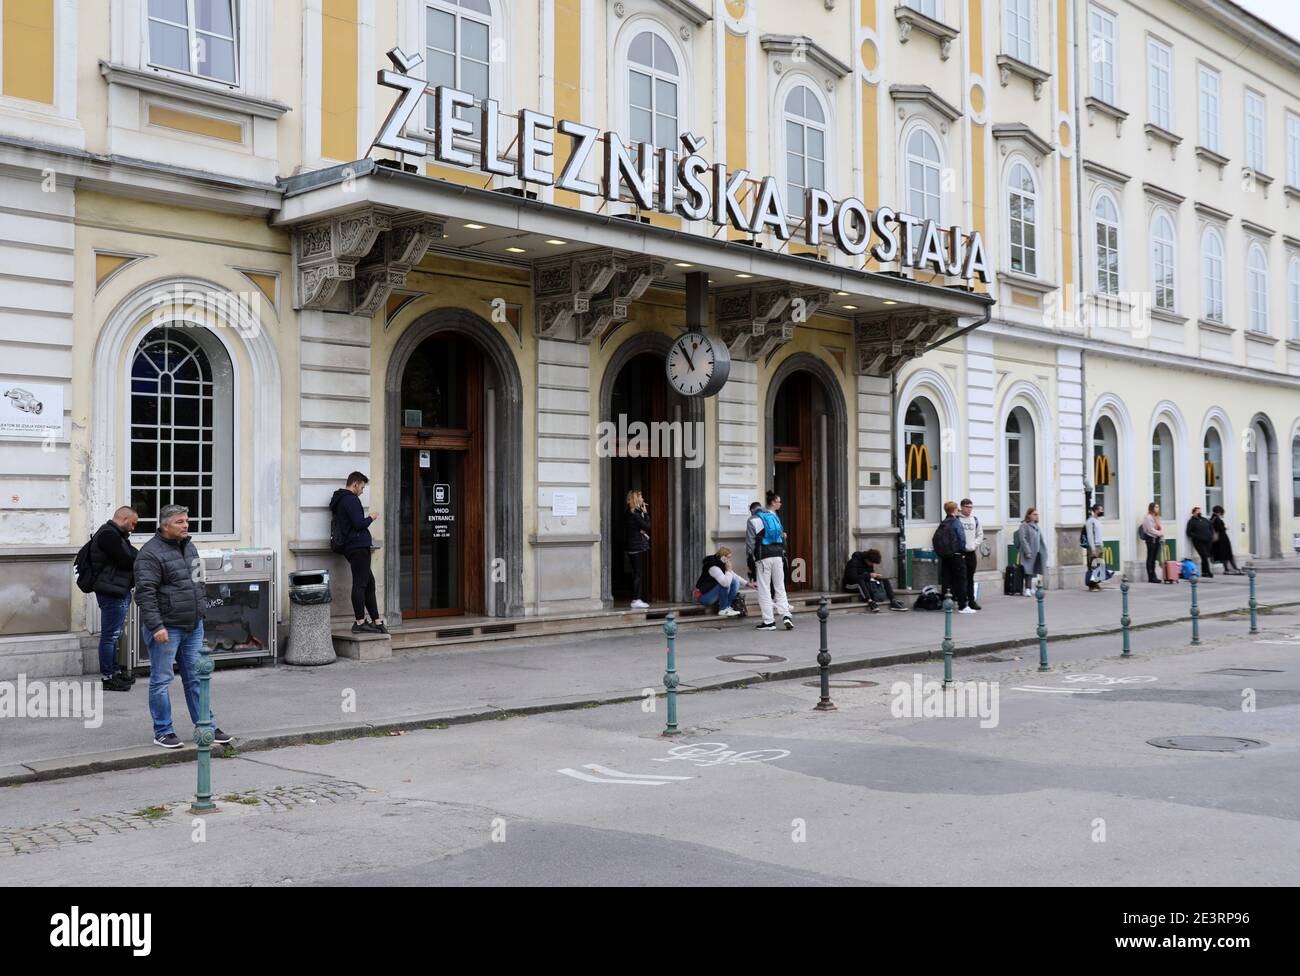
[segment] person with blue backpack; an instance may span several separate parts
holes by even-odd
[[[749,521],[748,527],[754,534],[754,552],[758,581],[758,596],[762,620],[757,629],[763,631],[772,631],[776,629],[774,612],[781,612],[783,628],[791,631],[794,626],[784,586],[784,559],[786,534],[777,513],[781,506],[781,497],[770,489],[766,494],[766,506],[758,511]]]

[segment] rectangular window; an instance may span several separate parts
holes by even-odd
[[[940,20],[940,7],[939,0],[908,0],[905,5],[935,20]]]
[[[1198,69],[1199,105],[1199,145],[1216,152],[1220,152],[1220,107],[1221,85],[1220,75],[1217,71],[1201,64]]]
[[[231,84],[237,84],[238,49],[237,40],[237,20],[234,0],[148,0],[149,63],[153,66],[167,68]]]
[[[430,86],[450,86],[475,95],[476,105],[457,109],[458,116],[473,124],[473,137],[477,137],[481,116],[478,108],[489,95],[489,66],[490,32],[488,16],[479,17],[461,8],[454,12],[426,5],[425,45],[426,78]],[[426,96],[427,125],[432,129],[436,124],[436,102],[431,96]]]
[[[1288,112],[1286,118],[1287,183],[1294,187],[1300,188],[1300,116]]]
[[[1245,125],[1246,137],[1245,154],[1247,167],[1257,172],[1267,173],[1265,144],[1265,104],[1263,96],[1248,89],[1245,94]]]
[[[1034,57],[1032,0],[1005,0],[1005,41],[1006,53],[1028,64],[1033,64]]]
[[[1116,21],[1112,14],[1093,7],[1089,11],[1089,37],[1090,91],[1092,96],[1112,105],[1116,104],[1115,73],[1115,55]]]
[[[1169,46],[1153,38],[1147,40],[1149,122],[1169,131],[1173,131],[1172,90],[1171,80],[1172,72],[1172,51]]]

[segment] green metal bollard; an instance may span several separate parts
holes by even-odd
[[[828,649],[827,634],[827,625],[829,614],[829,599],[824,597],[820,600],[817,615],[820,626],[820,647],[817,659],[820,670],[820,700],[814,709],[818,711],[828,711],[837,710],[837,706],[832,702],[829,693],[829,666],[831,662],[831,656]]]
[[[1035,591],[1038,616],[1037,634],[1039,642],[1039,655],[1040,659],[1038,671],[1042,672],[1051,671],[1048,663],[1047,644],[1047,628],[1045,623],[1044,590],[1040,582]]]
[[[1121,617],[1122,641],[1122,657],[1131,657],[1130,642],[1130,633],[1131,619],[1129,613],[1129,595],[1130,585],[1127,575],[1121,577],[1120,589],[1122,596],[1122,613]]]
[[[944,662],[944,678],[942,688],[947,689],[953,686],[952,666],[954,645],[952,635],[953,602],[950,596],[945,595],[943,606],[945,617],[945,630],[942,645],[942,650]]]
[[[1191,646],[1199,645],[1201,642],[1199,634],[1199,611],[1197,595],[1198,576],[1192,576],[1189,581],[1191,585],[1191,611],[1192,633]]]
[[[663,681],[667,695],[667,725],[662,735],[669,736],[680,734],[677,722],[676,705],[677,688],[679,681],[675,665],[675,638],[678,630],[674,613],[669,612],[662,627],[667,640],[667,666]]]
[[[1256,581],[1256,570],[1252,563],[1247,569],[1249,588],[1250,634],[1254,635],[1259,633],[1257,618]]]
[[[197,748],[197,786],[195,799],[189,811],[194,814],[208,814],[218,810],[211,798],[211,749],[215,736],[211,720],[210,693],[210,683],[214,665],[211,655],[205,645],[201,650],[196,667],[199,685],[199,720],[195,728],[195,741]]]

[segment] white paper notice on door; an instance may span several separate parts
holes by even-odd
[[[552,516],[557,517],[575,517],[577,513],[577,496],[575,492],[566,492],[554,491],[552,495]]]
[[[747,515],[749,510],[750,497],[744,494],[731,493],[729,496],[729,514],[734,515]]]

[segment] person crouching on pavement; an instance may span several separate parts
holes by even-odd
[[[164,505],[159,513],[157,533],[140,548],[134,566],[136,599],[142,630],[150,661],[149,707],[152,718],[155,744],[168,750],[183,746],[173,727],[170,693],[174,664],[179,657],[181,681],[190,717],[196,726],[199,721],[199,689],[197,665],[204,638],[203,609],[204,583],[201,560],[188,532],[188,509],[178,505]],[[230,744],[233,738],[218,727],[213,714],[214,743]]]
[[[754,588],[756,584],[742,579],[731,567],[731,550],[721,546],[714,555],[706,556],[703,561],[701,574],[696,584],[697,601],[703,606],[718,606],[717,615],[723,617],[733,617],[743,615],[734,606],[742,586]]]

